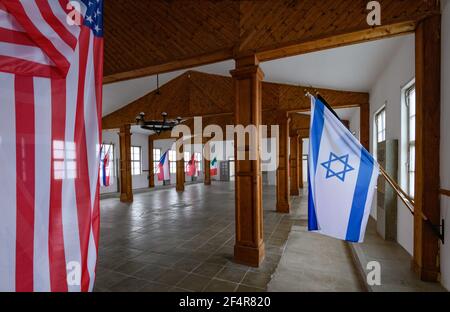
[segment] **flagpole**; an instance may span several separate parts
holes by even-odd
[[[407,207],[410,212],[411,212],[413,216],[415,214],[414,207],[415,207],[414,202],[413,202],[409,199],[410,198],[405,196],[404,192],[387,173],[383,167],[379,164],[380,171],[385,179],[388,183],[394,190],[397,194],[398,196]],[[426,220],[426,218],[422,213],[422,217]]]

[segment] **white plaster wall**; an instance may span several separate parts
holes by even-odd
[[[360,136],[360,109],[358,108],[354,110],[356,111],[355,112],[352,117],[349,121],[349,128],[352,133],[354,133],[355,137],[359,140]]]
[[[142,175],[132,176],[132,189],[140,189],[148,187],[148,172],[145,171],[148,170],[148,136],[141,134],[134,133],[131,137],[131,146],[141,146],[142,171]],[[114,184],[108,187],[100,187],[100,193],[102,194],[118,192],[119,181],[120,149],[118,131],[114,130],[115,131],[103,131],[103,142],[106,144],[114,143],[114,155],[115,161]]]
[[[450,0],[444,0],[442,3],[443,12],[442,19],[442,58],[441,105],[441,152],[440,156],[441,166],[441,187],[445,189],[450,189],[450,135],[450,125],[449,121],[450,117],[450,34]],[[449,242],[441,246],[441,281],[444,287],[450,290],[450,243]],[[450,237],[450,198],[442,195],[441,204],[441,216],[446,220],[446,238]]]
[[[371,119],[370,126],[370,145],[373,154],[373,133],[374,129],[373,124],[374,115],[382,106],[386,104],[386,126],[387,130],[386,139],[399,139],[399,149],[403,142],[402,138],[401,123],[401,93],[403,87],[415,77],[415,39],[414,35],[409,35],[401,38],[397,49],[379,76],[370,93],[370,115]],[[399,199],[398,201],[398,212],[397,223],[398,242],[403,247],[412,255],[413,251],[413,218],[411,214]],[[372,211],[372,216],[376,218],[376,198],[374,198],[374,203]],[[401,172],[400,168],[404,165],[399,156],[399,178]]]

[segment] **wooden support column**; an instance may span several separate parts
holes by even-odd
[[[155,186],[154,167],[154,157],[153,153],[154,145],[154,140],[149,135],[148,142],[148,161],[149,169],[148,173],[149,177],[149,188],[154,188]]]
[[[237,141],[235,136],[235,157],[236,161],[235,170],[235,195],[236,239],[234,251],[234,260],[238,263],[254,267],[258,267],[264,259],[265,254],[263,236],[262,182],[261,166],[259,153],[257,153],[256,159],[250,161],[249,152],[250,140],[259,149],[261,144],[259,136],[250,137],[246,136],[244,147],[240,147],[241,150],[245,150],[245,160],[241,160],[237,158]],[[245,126],[252,125],[260,127],[262,119],[262,100],[261,102],[263,73],[259,66],[259,62],[255,56],[236,59],[236,69],[230,72],[234,80],[235,104],[235,124]]]
[[[291,136],[290,139],[290,193],[292,196],[296,196],[300,195],[299,188],[299,152],[298,139],[298,135],[294,136]]]
[[[211,179],[210,166],[211,168],[210,153],[211,149],[209,143],[206,143],[204,146],[203,152],[204,156],[204,185],[208,185],[207,186],[211,185]]]
[[[176,171],[176,191],[179,192],[184,192],[185,188],[185,170],[184,149],[184,144],[182,140],[178,140],[176,144],[177,144],[177,150]]]
[[[360,141],[364,148],[365,147],[369,152],[370,148],[370,108],[368,103],[360,105]]]
[[[211,181],[210,166],[210,160],[206,159],[204,159],[204,185],[208,185],[207,186],[211,185]]]
[[[439,194],[440,182],[440,95],[441,77],[440,73],[441,63],[441,16],[434,16],[425,19],[419,23],[416,32],[416,156],[414,236],[414,268],[423,281],[437,281],[439,274],[439,240],[432,230],[422,219],[422,212],[437,227],[440,223],[440,199]]]
[[[120,202],[133,202],[132,182],[131,161],[131,126],[128,124],[122,126],[119,133],[120,153]]]
[[[289,181],[289,172],[288,174],[289,166],[289,122],[290,120],[288,116],[289,115],[282,113],[278,119],[279,129],[279,148],[278,155],[279,163],[277,171],[277,183],[276,187],[277,195],[277,204],[276,208],[278,213],[289,213],[290,211]]]

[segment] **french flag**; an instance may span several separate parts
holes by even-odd
[[[109,153],[106,153],[102,161],[101,176],[101,186],[106,187],[110,186],[111,185],[110,181],[110,177],[109,158]]]
[[[159,181],[163,181],[170,180],[170,174],[169,165],[168,152],[166,151],[162,156],[159,163],[159,168],[158,179]]]

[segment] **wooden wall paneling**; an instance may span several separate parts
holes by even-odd
[[[235,157],[236,161],[235,170],[236,180],[235,178],[236,240],[234,251],[234,259],[237,263],[257,267],[262,263],[265,253],[263,235],[262,179],[261,169],[261,165],[259,157],[255,160],[249,160],[248,153],[249,140],[256,140],[255,144],[261,144],[258,137],[247,138],[246,143],[247,147],[246,160],[237,160],[237,147],[235,141]],[[244,126],[251,125],[260,126],[262,117],[262,98],[261,100],[263,74],[259,66],[258,60],[254,57],[241,60],[237,60],[235,70],[231,72],[234,81],[235,101],[235,124],[239,124]]]
[[[134,124],[136,116],[141,112],[146,113],[146,119],[161,119],[161,113],[164,111],[168,113],[170,118],[182,117],[187,118],[198,116],[220,117],[222,115],[232,116],[234,112],[234,98],[232,78],[193,71],[189,71],[174,79],[160,88],[160,94],[154,91],[126,106],[104,117],[102,125],[103,129],[115,129],[126,123]],[[288,111],[292,112],[303,111],[310,111],[310,100],[304,96],[305,87],[293,86],[281,84],[268,83],[262,82],[262,107],[263,111]],[[321,95],[325,97],[334,108],[358,107],[369,102],[369,93],[350,92],[325,89],[318,89]]]
[[[416,132],[415,199],[414,236],[414,267],[423,281],[437,281],[439,276],[439,240],[432,230],[422,219],[422,213],[437,227],[440,223],[440,157],[439,153],[440,147],[440,94],[441,42],[441,16],[433,16],[420,22],[416,31]]]
[[[134,124],[140,112],[144,112],[147,120],[155,119],[159,120],[162,119],[161,113],[166,112],[169,114],[168,118],[175,118],[179,116],[189,116],[189,83],[188,76],[185,74],[177,77],[161,87],[159,95],[156,90],[150,93],[102,118],[102,125],[103,129],[111,129],[118,128],[124,124]]]
[[[360,141],[363,146],[369,151],[370,151],[370,108],[369,104],[365,103],[360,105]]]

